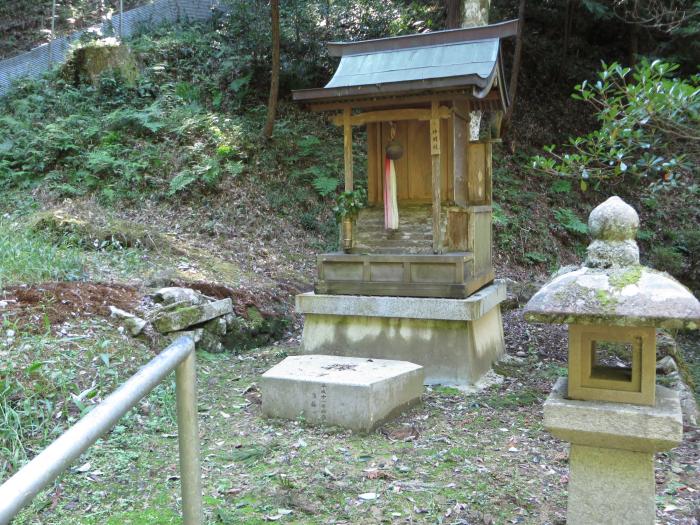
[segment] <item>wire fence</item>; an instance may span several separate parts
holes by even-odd
[[[129,37],[139,31],[147,30],[167,22],[188,21],[200,21],[210,19],[214,10],[221,8],[219,0],[153,0],[147,4],[130,10],[112,11],[111,16],[92,26],[63,36],[54,36],[50,41],[22,54],[0,61],[0,95],[6,94],[14,81],[24,77],[38,78],[52,67],[65,61],[72,46],[84,34],[88,31],[107,36]]]

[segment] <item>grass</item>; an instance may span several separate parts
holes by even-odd
[[[19,223],[5,217],[0,219],[0,288],[13,284],[24,283],[32,283],[50,280],[78,280],[84,275],[84,262],[81,251],[66,245],[54,243],[49,236],[29,231]]]
[[[75,326],[66,334],[23,332],[5,319],[0,343],[0,456],[4,459],[0,465],[0,478],[15,469],[35,454],[113,390],[152,355],[144,343],[129,339],[104,320],[85,321]],[[160,406],[172,406],[172,386],[160,386],[153,397]],[[172,409],[169,408],[148,423],[154,425],[173,421]],[[124,424],[130,424],[134,417],[127,417]]]

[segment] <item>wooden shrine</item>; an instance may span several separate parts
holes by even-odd
[[[368,206],[361,211],[350,227],[347,223],[343,252],[319,254],[316,293],[327,294],[465,298],[493,281],[492,250],[492,141],[498,140],[500,117],[508,104],[501,59],[501,39],[517,34],[517,20],[494,25],[348,43],[329,43],[329,53],[342,59],[333,79],[323,88],[294,91],[293,98],[315,111],[331,112],[331,121],[344,129],[345,191],[353,191],[352,131],[355,126],[366,126]],[[473,141],[470,131],[473,112],[482,112],[482,138]],[[396,227],[386,228],[387,205],[398,207]],[[385,195],[391,185],[391,203]],[[393,163],[389,174],[389,157]]]

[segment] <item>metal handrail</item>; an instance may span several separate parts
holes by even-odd
[[[0,525],[7,525],[23,507],[29,504],[36,495],[66,469],[76,459],[109,430],[132,408],[175,369],[176,375],[176,398],[183,518],[184,525],[201,525],[203,519],[199,441],[196,399],[196,378],[194,340],[190,334],[184,334],[176,340],[73,426],[52,443],[31,461],[0,486]]]

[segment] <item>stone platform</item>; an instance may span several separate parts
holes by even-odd
[[[475,384],[503,354],[504,344],[500,304],[506,297],[506,283],[497,281],[464,299],[403,297],[302,294],[296,297],[296,310],[305,316],[301,350],[305,354],[324,354],[400,360],[420,364],[425,368],[425,383],[464,386]]]
[[[302,417],[309,423],[340,426],[361,432],[370,432],[385,421],[420,400],[423,389],[423,368],[416,364],[399,361],[319,355],[289,356],[262,375],[261,386],[263,414],[268,417],[295,419]]]
[[[681,443],[683,430],[679,395],[674,391],[657,385],[655,406],[647,406],[598,401],[567,400],[567,380],[560,377],[544,406],[544,427],[554,435],[571,443],[567,525],[593,525],[626,523],[638,525],[653,525],[655,513],[655,490],[653,456],[655,452],[671,449]]]

